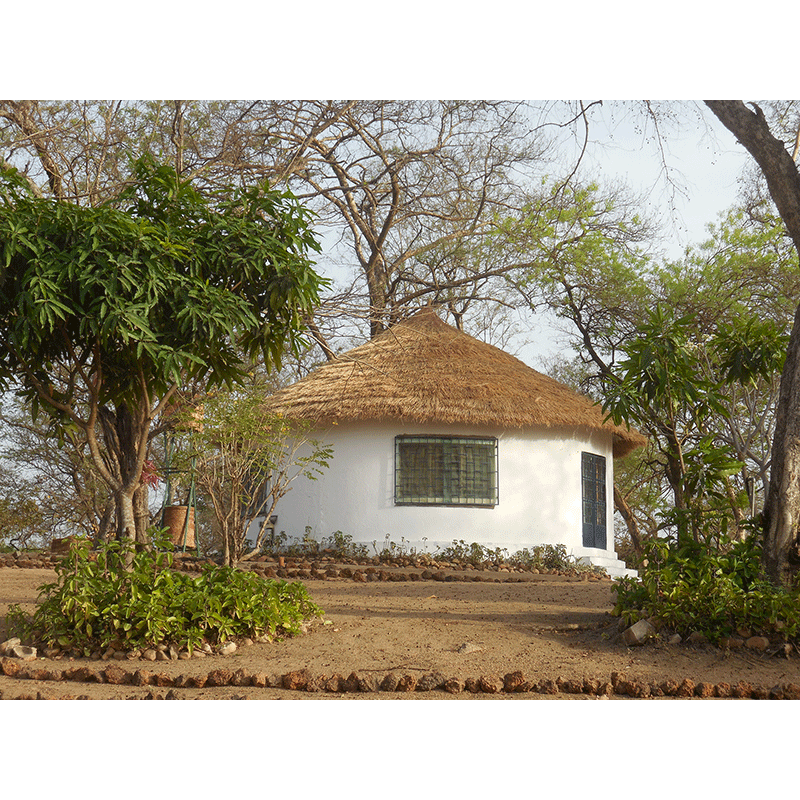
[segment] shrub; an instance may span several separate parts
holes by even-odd
[[[208,564],[199,576],[194,577],[172,570],[172,554],[163,548],[167,543],[160,537],[154,551],[134,553],[132,567],[125,569],[126,556],[130,559],[130,545],[117,541],[102,546],[95,556],[85,545],[72,546],[68,556],[56,566],[57,581],[40,587],[39,605],[31,620],[15,605],[8,614],[10,626],[18,636],[54,646],[89,650],[119,641],[127,650],[166,643],[185,644],[191,650],[205,641],[216,643],[232,637],[299,633],[304,620],[322,615],[322,610],[311,600],[303,584],[263,579],[256,574]]]
[[[644,615],[683,635],[696,631],[703,632],[711,642],[733,634],[741,628],[770,634],[779,631],[788,640],[797,640],[800,635],[800,591],[776,587],[763,577],[761,569],[761,548],[754,536],[740,542],[723,541],[719,551],[710,551],[693,542],[677,548],[662,540],[651,541],[646,544],[639,579],[623,578],[615,582],[616,602],[614,612],[630,624]]]
[[[451,545],[442,549],[435,554],[435,558],[447,561],[457,561],[469,563],[476,565],[487,562],[496,564],[500,564],[505,561],[507,554],[506,550],[499,548],[493,550],[475,542],[468,545],[464,540],[453,540]]]
[[[571,563],[564,544],[547,544],[524,549],[515,553],[511,558],[511,562],[530,569],[534,568],[541,569],[553,569],[562,570],[575,567],[574,561]]]

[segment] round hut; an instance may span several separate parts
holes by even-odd
[[[647,441],[640,433],[605,422],[600,408],[582,395],[531,368],[508,353],[465,334],[444,322],[428,307],[364,344],[347,352],[267,399],[269,410],[313,423],[317,437],[334,447],[330,466],[317,481],[298,478],[277,506],[275,530],[300,538],[308,528],[317,541],[339,530],[379,551],[392,546],[432,554],[458,540],[513,552],[543,544],[565,544],[568,554],[606,568],[613,576],[627,573],[613,549],[613,459],[627,454]]]

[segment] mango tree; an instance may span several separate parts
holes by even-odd
[[[76,433],[86,441],[95,468],[115,496],[119,538],[143,540],[147,520],[135,520],[133,498],[140,484],[153,425],[180,385],[189,381],[229,385],[242,379],[246,360],[260,355],[267,366],[278,364],[285,348],[299,346],[302,316],[314,306],[323,282],[313,270],[309,252],[319,249],[310,229],[310,216],[290,193],[273,191],[267,185],[236,189],[222,188],[210,199],[170,169],[144,157],[133,164],[131,183],[117,198],[94,207],[38,196],[14,169],[0,171],[0,390],[14,389],[28,401],[35,416],[42,410],[52,418],[56,431]]]

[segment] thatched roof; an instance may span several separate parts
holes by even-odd
[[[508,429],[553,428],[611,429],[614,437],[614,456],[623,456],[647,441],[639,432],[604,423],[601,409],[587,398],[535,370],[504,351],[464,334],[441,320],[429,307],[366,343],[343,354],[268,399],[269,409],[284,415],[323,424],[348,421],[386,421],[455,423]]]

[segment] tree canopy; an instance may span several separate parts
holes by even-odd
[[[218,199],[209,198],[173,171],[145,156],[132,165],[132,180],[117,198],[94,207],[36,195],[15,170],[3,170],[0,185],[0,388],[14,388],[65,428],[79,429],[88,444],[96,470],[115,492],[122,529],[133,536],[131,498],[138,487],[152,423],[179,386],[191,380],[230,385],[242,376],[248,358],[259,354],[267,365],[278,365],[285,349],[299,346],[303,317],[317,301],[322,281],[314,271],[310,253],[319,249],[309,227],[309,215],[291,194],[262,186],[221,192]]]

